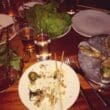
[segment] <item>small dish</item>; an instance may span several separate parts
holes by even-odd
[[[97,35],[90,38],[89,40],[80,42],[79,46],[77,47],[79,48],[78,55],[78,59],[80,66],[83,71],[85,76],[90,80],[94,82],[99,85],[106,85],[104,86],[108,85],[109,82],[110,84],[110,69],[108,67],[109,63],[107,66],[103,64],[105,64],[105,62],[110,62],[109,60],[110,54],[110,35],[104,34],[102,35]],[[109,72],[105,73],[107,77],[108,78],[104,78],[105,76],[104,74],[103,76],[102,69],[103,71],[107,68],[103,68],[101,67],[105,66],[107,67]]]
[[[16,33],[16,29],[14,21],[12,17],[8,15],[4,14],[0,14],[0,38],[1,36],[0,41],[0,45],[1,45],[6,43],[7,35],[7,31],[8,33],[9,37],[8,35],[10,41],[12,39],[16,36],[17,31]],[[8,28],[8,32],[7,29],[6,28]]]

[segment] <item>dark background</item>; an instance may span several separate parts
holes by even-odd
[[[110,0],[79,0],[79,4],[82,4],[87,6],[91,6],[99,8],[107,9],[110,10]]]
[[[79,2],[80,5],[89,6],[96,8],[100,8],[108,10],[110,10],[110,0],[78,0],[76,1],[80,1]],[[8,9],[9,8],[10,8],[9,4],[8,6],[8,1],[10,2],[11,7],[11,8],[15,9],[17,9],[18,5],[19,7],[24,1],[24,3],[30,1],[37,1],[37,0],[0,0],[0,12],[4,12],[3,11]],[[74,7],[76,0],[69,0],[64,0],[64,4],[68,6],[67,7],[69,6],[70,8],[73,7],[74,9],[75,5]],[[59,2],[62,0],[54,0]],[[46,1],[52,1],[50,0],[43,0]]]
[[[79,1],[79,4],[89,6],[100,8],[106,9],[110,10],[110,0],[64,0],[65,4],[69,5],[73,5],[72,4],[76,2],[74,1]]]

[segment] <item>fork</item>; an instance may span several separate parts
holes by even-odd
[[[98,97],[104,106],[107,107],[108,105],[104,98],[101,96],[99,92],[101,91],[97,90],[96,90],[92,82],[88,81],[88,83],[92,88],[97,97]]]

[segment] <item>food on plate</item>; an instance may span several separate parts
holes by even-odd
[[[38,78],[40,78],[40,74],[39,76],[36,72],[30,72],[29,74],[29,78],[31,82],[33,82]]]
[[[60,97],[63,97],[65,94],[65,89],[66,87],[64,81],[63,71],[62,69],[58,69],[58,71],[56,70],[52,71],[54,70],[48,70],[47,66],[49,65],[43,64],[39,65],[40,70],[38,71],[40,72],[33,72],[35,71],[30,72],[28,76],[29,82],[28,86],[29,92],[29,97],[30,101],[32,101],[35,106],[40,107],[40,105],[41,105],[46,102],[49,102],[47,103],[51,106],[56,104]],[[34,81],[34,83],[31,82]]]
[[[108,37],[105,41],[105,46],[110,52],[110,36],[108,36]]]
[[[95,48],[101,51],[103,55],[107,56],[106,57],[110,56],[110,35],[106,34],[101,34],[103,35],[98,35],[91,37],[88,41],[89,44]]]
[[[101,51],[95,48],[88,43],[86,42],[82,42],[79,46],[80,51],[84,54],[91,57],[102,59],[102,60],[106,58],[102,53]]]
[[[8,48],[6,44],[2,44],[4,45],[0,45],[0,64],[7,66],[8,65],[12,66],[15,70],[20,71],[21,69],[21,60],[19,56],[12,51],[14,50],[9,49],[8,51]],[[8,52],[9,50],[9,54]]]
[[[59,61],[51,60],[47,60],[45,61],[41,61],[34,64],[25,70],[24,74],[21,76],[18,88],[19,95],[22,102],[29,110],[50,110],[61,110],[61,104],[62,102],[62,107],[66,110],[68,109],[74,104],[78,97],[80,89],[80,83],[78,78],[74,71],[71,67],[66,64]],[[39,75],[40,77],[38,78],[32,83],[29,77],[29,75],[32,71],[33,72]],[[56,70],[58,75],[58,76],[54,78],[55,73],[56,75]],[[64,75],[59,75],[61,73]],[[57,65],[56,63],[57,61]]]
[[[102,35],[97,35],[92,37],[86,41],[84,41],[80,42],[79,46],[78,59],[81,69],[85,72],[84,73],[88,79],[89,79],[99,85],[101,84],[105,84],[105,85],[109,83],[110,83],[110,35],[106,34],[100,34]]]
[[[39,33],[43,33],[41,32],[48,34],[51,39],[52,37],[52,39],[57,37],[60,36],[60,35],[65,33],[69,28],[71,24],[71,17],[65,12],[60,12],[60,14],[57,10],[58,4],[55,2],[50,2],[50,3],[42,5],[38,5],[38,4],[26,11],[26,17],[28,20],[30,25],[35,28],[36,32]]]
[[[110,57],[108,57],[108,58],[104,60],[101,64],[102,68],[102,73],[104,78],[106,78],[110,79]]]

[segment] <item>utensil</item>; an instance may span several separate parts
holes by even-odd
[[[88,99],[86,94],[85,93],[84,89],[81,87],[80,86],[80,91],[87,105],[89,110],[94,110],[92,105],[90,101]]]
[[[55,74],[57,74],[57,80],[58,92],[60,100],[60,109],[63,110],[63,106],[62,99],[61,89],[60,85],[61,77],[58,77],[62,75],[60,75],[61,73],[60,72],[61,70],[59,70],[56,59],[56,53],[55,55],[55,68],[56,66]],[[62,66],[60,66],[60,69],[61,69]],[[62,65],[62,61],[61,64]]]
[[[108,105],[104,98],[100,95],[99,91],[96,90],[93,84],[93,83],[88,80],[87,81],[88,83],[92,88],[94,92],[99,99],[106,108]]]
[[[63,63],[64,57],[64,51],[62,51],[61,57],[60,61],[61,60],[60,68],[59,68],[57,63],[56,52],[55,55],[55,59],[54,57],[55,61],[55,64],[56,68],[55,73],[57,76],[57,81],[58,87],[58,91],[60,99],[60,106],[61,110],[64,110],[63,105],[62,98],[61,89],[60,85],[61,86],[60,84],[62,79],[62,66],[64,62]]]

